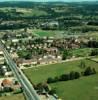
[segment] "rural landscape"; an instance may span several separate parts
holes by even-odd
[[[0,100],[59,100],[98,100],[98,1],[91,0],[91,1],[80,0],[79,2],[73,1],[73,2],[65,0],[61,1],[57,0],[51,1],[25,1],[19,0],[21,1],[11,0],[7,1],[5,0],[0,1]]]

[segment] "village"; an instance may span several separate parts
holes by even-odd
[[[19,34],[10,34],[12,33],[8,34],[8,33],[3,35],[2,40],[2,41],[4,44],[6,48],[10,53],[13,59],[17,64],[19,68],[26,66],[24,67],[36,66],[42,64],[46,64],[59,62],[63,60],[64,58],[64,61],[67,57],[69,59],[74,57],[74,58],[76,57],[72,54],[69,54],[68,51],[66,57],[64,57],[64,52],[71,50],[76,49],[82,48],[82,46],[87,44],[90,39],[81,37],[77,37],[63,38],[45,37],[39,37],[35,36],[35,33],[34,35],[31,33],[26,33],[25,31]]]
[[[6,48],[9,52],[13,59],[16,63],[20,69],[23,69],[31,67],[36,67],[40,65],[49,64],[60,62],[63,60],[63,55],[64,50],[74,49],[82,47],[81,46],[82,40],[78,38],[70,38],[56,39],[53,37],[46,37],[40,38],[30,33],[27,34],[24,30],[24,32],[20,34],[13,34],[8,33],[3,35],[2,37],[2,41],[4,44]],[[17,92],[21,93],[22,91],[21,85],[19,84],[17,80],[14,76],[11,70],[6,62],[4,55],[2,50],[0,50],[0,77],[1,75],[0,84],[0,92],[4,94],[2,95],[10,95],[8,94],[9,92],[13,93],[17,93]],[[67,59],[69,59],[73,57],[76,58],[72,55],[68,55],[68,58],[66,58]],[[65,57],[64,59],[65,60]]]

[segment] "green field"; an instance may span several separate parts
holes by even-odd
[[[23,70],[24,72],[27,76],[33,83],[37,83],[46,81],[48,79],[46,78],[52,77],[59,76],[65,73],[69,73],[71,71],[80,71],[84,70],[80,68],[79,65],[81,61],[80,60],[78,61],[66,62],[62,63],[47,65],[36,68],[32,68]],[[95,67],[98,72],[98,64],[92,61],[86,60],[84,60],[86,64],[86,66],[88,66]]]
[[[24,12],[22,9],[22,12],[20,8],[20,12],[24,13],[23,14],[22,16],[26,16],[24,17],[31,16],[36,16],[47,15],[47,12],[44,11],[39,9],[31,9],[33,10],[29,9],[24,9]]]
[[[0,97],[0,100],[25,100],[23,94],[14,94],[16,95],[6,96]]]
[[[78,66],[80,61],[76,61],[74,62],[62,63],[50,65],[43,66],[36,68],[25,69],[24,71],[27,76],[32,82],[37,83],[44,81],[47,81],[45,80],[49,77],[53,77],[58,76],[64,73],[68,72],[72,70],[77,70],[77,71],[81,69],[78,67],[76,66]]]
[[[54,31],[50,30],[46,31],[42,30],[38,30],[34,29],[33,32],[41,37],[47,36],[50,37],[54,37],[58,38],[63,37],[63,33],[62,35],[63,31]]]
[[[81,77],[80,79],[69,81],[63,82],[59,82],[51,84],[49,85],[53,88],[51,89],[55,88],[58,96],[64,100],[97,100],[98,98],[98,73],[97,74],[85,77]],[[88,60],[85,59],[83,60],[74,61],[70,62],[54,64],[43,66],[36,68],[25,69],[24,71],[28,78],[34,83],[45,82],[48,77],[53,77],[58,76],[65,73],[69,73],[71,71],[76,71],[81,72],[83,69],[80,68],[79,65],[81,61],[84,61],[86,65],[86,66],[90,66],[95,68],[97,72],[98,72],[98,63]]]
[[[92,38],[95,40],[98,40],[98,32],[87,32],[85,35],[85,37]]]
[[[64,100],[98,100],[98,74],[90,76],[86,77],[83,77],[77,80],[70,81],[64,82],[60,82],[52,84],[51,85],[52,88],[55,88],[58,95],[60,97]]]
[[[30,9],[29,7],[28,9],[24,8],[20,8],[16,7],[15,9],[17,13],[18,12],[22,13],[21,16],[23,17],[32,16],[36,16],[47,15],[47,12],[44,11],[40,9],[36,8]],[[5,8],[0,8],[0,12],[1,11],[8,13],[13,13],[13,8],[11,7],[3,7]]]
[[[85,57],[90,55],[92,50],[92,48],[86,48],[80,49],[81,48],[77,49],[74,49],[70,51],[73,55],[73,56],[80,57]]]

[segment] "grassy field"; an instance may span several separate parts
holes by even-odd
[[[43,66],[36,68],[32,68],[23,70],[24,72],[27,76],[33,83],[37,83],[46,81],[48,79],[46,78],[58,76],[65,73],[69,73],[71,71],[80,71],[84,70],[80,68],[79,65],[81,61],[79,60],[80,61],[75,61],[63,63],[54,64],[50,65]],[[98,64],[92,61],[86,60],[84,60],[86,64],[86,66],[88,66],[95,67],[98,72]]]
[[[60,97],[64,100],[98,100],[98,74],[90,76],[86,77],[83,77],[79,79],[71,81],[64,82],[60,82],[52,84],[51,85],[52,88],[55,88],[58,95]]]
[[[33,32],[41,37],[47,36],[50,37],[57,37],[58,38],[63,37],[63,33],[62,35],[63,31],[53,31],[49,30],[51,31],[38,30],[34,29],[36,30],[33,30]]]
[[[16,95],[11,96],[13,95],[9,96],[6,96],[0,97],[0,100],[25,100],[23,94],[14,94]]]
[[[90,37],[96,40],[98,40],[98,32],[89,32],[89,33],[85,35],[88,37]]]
[[[80,79],[67,81],[65,82],[59,82],[51,84],[49,85],[53,88],[51,89],[56,89],[57,95],[64,100],[98,100],[98,63],[88,60],[84,59],[84,60],[73,61],[71,62],[61,63],[49,65],[38,67],[40,68],[35,68],[25,69],[24,71],[27,76],[33,83],[37,83],[41,82],[46,81],[47,78],[49,77],[53,77],[58,76],[64,73],[67,73],[71,71],[76,71],[81,72],[83,69],[80,68],[79,65],[81,61],[84,61],[86,65],[86,66],[90,66],[95,68],[97,72],[97,74],[85,77],[81,77]]]
[[[21,10],[21,9],[17,11],[19,11],[25,14],[22,16],[36,16],[47,15],[47,12],[44,11],[39,9],[31,9],[33,10],[30,9],[26,10],[28,9],[23,10],[25,9]]]
[[[21,17],[22,16],[26,17],[29,16],[36,16],[47,15],[47,12],[44,11],[36,8],[32,9],[28,8],[29,9],[24,8],[20,8],[17,7],[15,8],[17,13],[18,12],[22,13]],[[10,12],[11,13],[12,12],[13,14],[13,8],[11,7],[3,7],[5,8],[0,8],[0,12],[1,11],[9,13]]]
[[[74,56],[78,57],[82,57],[89,56],[91,54],[92,48],[84,48],[82,49],[74,49],[70,51]]]

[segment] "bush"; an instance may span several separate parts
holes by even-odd
[[[61,81],[65,81],[69,80],[69,74],[64,74],[62,75],[61,75],[59,80]]]
[[[98,49],[93,49],[90,55],[93,56],[94,56],[98,55]]]
[[[40,83],[38,84],[37,85],[37,89],[41,92],[42,92],[44,88],[43,89],[43,85],[44,84]]]
[[[68,56],[68,51],[66,50],[63,51],[62,60],[66,60]]]
[[[49,92],[50,95],[56,94],[56,89],[51,89]]]
[[[59,81],[59,77],[55,77],[54,80],[54,82],[58,82]]]
[[[96,72],[95,68],[92,68],[92,74],[96,74]]]
[[[4,87],[4,92],[12,92],[14,90],[10,87]]]
[[[91,74],[96,74],[96,72],[94,68],[88,67],[87,67],[84,72],[84,76],[93,75]]]
[[[79,72],[75,72],[75,79],[81,78],[80,77],[80,73]]]
[[[47,79],[47,83],[53,83],[54,81],[54,79],[50,77]]]
[[[86,66],[85,62],[83,61],[81,61],[79,67],[81,68],[85,68]]]
[[[75,72],[73,70],[71,73],[70,71],[69,77],[70,75],[70,80],[76,79],[75,78]]]
[[[95,68],[88,67],[84,70],[86,71],[80,72],[82,73],[72,71],[68,74],[63,74],[59,77],[51,78],[51,77],[47,79],[47,83],[53,83],[61,81],[66,81],[71,80],[78,79],[83,75],[84,76],[93,75],[91,74],[96,74],[96,72]],[[83,66],[84,66],[84,65],[83,64]]]

